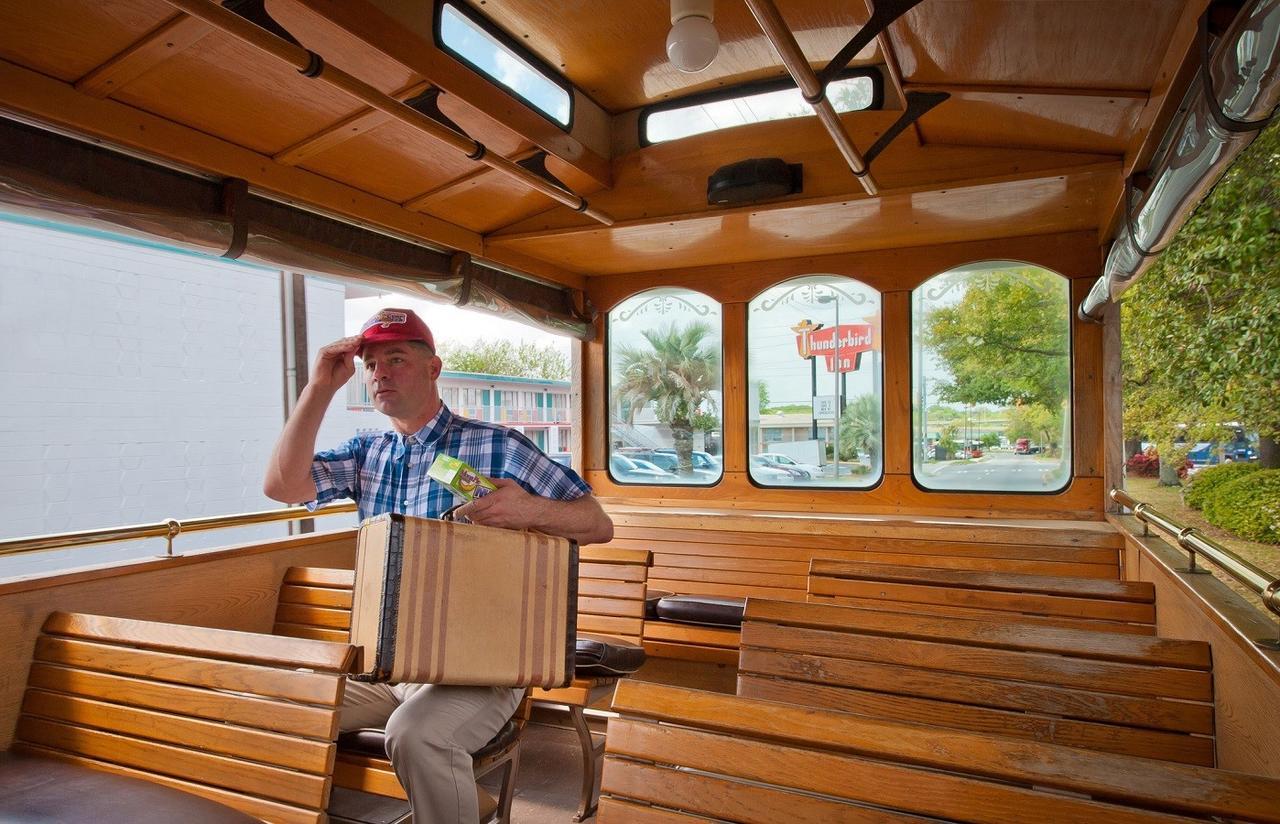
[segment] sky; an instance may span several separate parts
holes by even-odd
[[[377,297],[350,299],[345,302],[345,335],[357,335],[364,323],[379,310],[385,308],[408,308],[416,312],[428,324],[438,344],[446,342],[467,344],[482,340],[508,340],[515,343],[528,342],[541,346],[551,344],[564,354],[567,363],[570,356],[570,338],[545,332],[519,322],[507,320],[490,314],[460,309],[451,305],[394,294],[389,294]]]

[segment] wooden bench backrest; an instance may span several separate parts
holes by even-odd
[[[1280,821],[1280,780],[1213,769],[1096,752],[1005,737],[866,718],[843,713],[630,680],[620,681],[612,707],[621,717],[609,719],[599,822],[677,823],[695,821],[694,815],[743,822],[808,821],[920,821],[924,818],[974,822],[1104,821],[1110,824],[1196,820],[1209,814],[1267,823]]]
[[[585,547],[580,550],[577,625],[580,632],[614,636],[639,645],[643,635],[645,610],[645,593],[652,553],[646,550],[605,547]]]
[[[1123,754],[1210,766],[1214,763],[1214,715],[1209,645],[1201,642],[894,613],[828,605],[750,599],[743,627],[738,686],[739,695],[822,707],[874,717],[1013,736]]]
[[[1152,583],[955,570],[947,570],[860,563],[829,559],[814,559],[810,566],[807,600],[868,608],[996,620],[1008,620],[1041,625],[1152,635],[1155,631],[1155,592]]]
[[[16,734],[15,748],[165,785],[211,799],[273,822],[314,822],[325,820],[344,679],[353,654],[351,646],[214,629],[69,613],[53,613],[46,622],[37,644]]]
[[[650,557],[647,551],[586,547],[579,550],[578,631],[612,635],[639,644],[643,631],[646,581]],[[354,571],[346,570],[295,567],[287,570],[281,586],[273,633],[277,635],[338,641],[349,641]]]
[[[654,552],[649,587],[678,593],[803,600],[810,560],[824,558],[868,563],[1118,580],[1120,536],[1104,525],[1046,521],[1032,527],[1022,521],[1007,527],[995,521],[957,524],[922,523],[904,519],[846,519],[796,515],[770,517],[770,512],[753,514],[677,512],[610,505],[616,533],[609,547],[649,549]]]
[[[1106,526],[1073,522],[1012,523],[967,521],[955,524],[886,517],[850,518],[793,514],[679,511],[647,509],[618,502],[608,505],[616,528],[611,547],[652,549],[654,562],[649,574],[649,588],[683,594],[780,599],[804,601],[808,590],[808,565],[817,558],[903,566],[1117,579],[1120,537]],[[651,656],[735,664],[739,640],[738,631],[655,622],[645,624],[645,647]]]

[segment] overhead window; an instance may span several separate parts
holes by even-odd
[[[644,144],[663,142],[742,125],[814,115],[813,110],[790,80],[752,86],[750,90],[736,89],[695,96],[669,104],[663,104],[646,111],[641,117],[641,139]],[[879,96],[878,76],[860,74],[832,81],[827,88],[827,96],[838,113],[877,108]]]
[[[562,127],[568,127],[572,120],[572,95],[568,83],[543,66],[535,56],[515,43],[510,37],[472,9],[460,3],[439,3],[436,22],[436,39],[439,46],[471,67],[519,97]]]
[[[1068,280],[1037,266],[1010,262],[986,262],[962,267],[936,276],[916,289],[912,295],[914,475],[921,487],[937,490],[1020,492],[1055,492],[1064,489],[1071,476],[1071,310]]]
[[[765,291],[749,303],[747,332],[748,434],[749,473],[753,481],[761,486],[844,487],[866,488],[877,483],[882,475],[882,391],[880,294],[859,281],[831,274],[788,280]]]
[[[619,304],[610,312],[608,330],[610,475],[617,484],[717,484],[723,473],[721,457],[722,413],[722,348],[720,304],[704,295],[684,289],[662,288],[643,292]]]

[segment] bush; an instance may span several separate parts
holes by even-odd
[[[1183,494],[1185,503],[1193,509],[1203,509],[1209,499],[1213,497],[1215,491],[1223,485],[1244,475],[1259,470],[1256,464],[1241,462],[1236,463],[1227,463],[1203,469],[1195,475]]]
[[[1266,469],[1242,475],[1217,487],[1216,492],[1204,502],[1204,515],[1210,522],[1244,539],[1268,543],[1280,543],[1280,469]]]

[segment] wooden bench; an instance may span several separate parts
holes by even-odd
[[[873,717],[1013,736],[1109,752],[1208,766],[1215,765],[1214,718],[1210,648],[1206,643],[988,621],[896,613],[839,606],[750,599],[744,621],[738,684],[739,695],[822,707]]]
[[[349,645],[127,619],[58,612],[49,616],[37,641],[13,749],[18,752],[144,780],[206,798],[269,822],[325,822],[345,676],[355,651]],[[153,811],[138,809],[137,821],[155,820]]]
[[[807,595],[810,562],[819,558],[868,564],[1118,580],[1121,536],[1106,524],[1073,521],[1041,522],[932,518],[925,522],[907,517],[685,509],[643,506],[615,500],[606,506],[615,523],[615,536],[609,547],[651,549],[653,556],[649,587],[678,594],[804,601]],[[737,661],[738,631],[651,621],[645,625],[645,648],[651,657],[734,665]]]
[[[599,817],[600,824],[688,824],[708,818],[755,824],[783,821],[918,822],[939,820],[1007,824],[1054,822],[1100,822],[1128,824],[1202,820],[1210,816],[1257,822],[1280,822],[1280,779],[1098,752],[1001,736],[872,719],[833,711],[628,680],[618,686],[612,708],[621,715],[609,722]]]
[[[601,547],[585,547],[580,550],[579,565],[577,629],[579,633],[600,634],[641,646],[645,621],[645,590],[651,554],[643,550],[619,550]],[[551,690],[534,689],[532,695],[534,701],[567,706],[572,724],[578,735],[583,757],[583,767],[580,803],[573,820],[580,821],[595,813],[595,778],[603,750],[603,742],[594,742],[585,714],[585,708],[606,701],[618,681],[618,677],[577,678],[566,688]]]
[[[811,562],[808,579],[808,601],[963,618],[1013,621],[1044,626],[1155,635],[1155,591],[1152,583],[963,570],[936,569],[875,564],[816,558]]]
[[[353,570],[295,567],[286,570],[280,589],[273,634],[283,636],[349,642],[354,574]],[[480,821],[493,819],[506,824],[509,820],[518,765],[520,736],[529,718],[530,707],[527,698],[508,724],[492,742],[475,755],[473,766],[477,780],[502,768],[501,789],[496,803],[491,803],[486,793],[481,793]],[[408,796],[400,784],[389,759],[372,748],[341,747],[338,751],[333,773],[335,786],[405,800]]]

